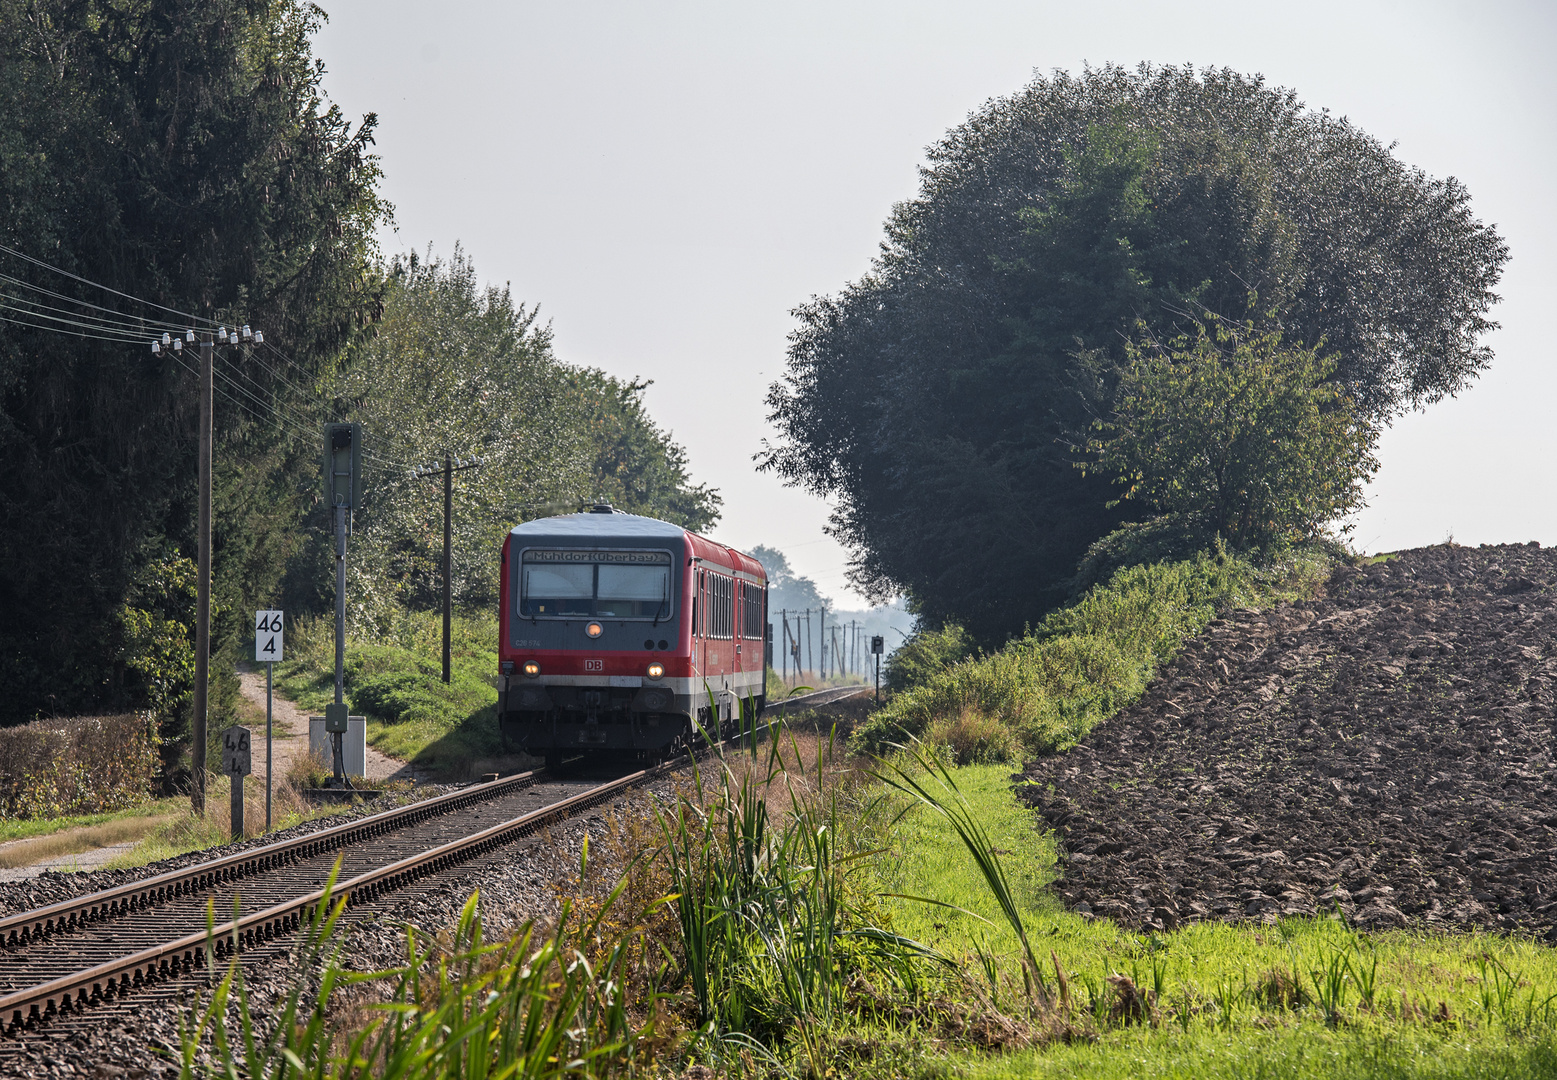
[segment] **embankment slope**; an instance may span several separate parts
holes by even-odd
[[[1358,925],[1375,928],[1410,925],[1528,931],[1557,940],[1557,775],[1553,767],[1557,677],[1557,551],[1532,545],[1471,548],[1443,545],[1336,572],[1318,598],[1261,612],[1238,610],[1214,622],[1160,673],[1141,701],[1102,724],[1071,751],[1028,764],[1017,792],[1059,833],[1066,856],[1057,890],[1069,906],[1131,926],[1158,929],[1210,918],[1263,920],[1340,910]]]

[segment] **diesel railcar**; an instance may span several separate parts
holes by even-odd
[[[768,580],[759,561],[672,524],[599,505],[583,512],[527,522],[511,529],[502,550],[498,719],[506,745],[546,759],[549,768],[579,754],[633,753],[649,759],[679,750],[695,741],[698,725],[708,732],[728,731],[741,722],[743,701],[759,716],[765,703]]]

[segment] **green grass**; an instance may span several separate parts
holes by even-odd
[[[171,805],[187,807],[187,799],[153,800],[144,804],[115,812],[83,815],[65,816],[50,819],[0,820],[0,843],[52,834],[68,829],[86,826],[92,826],[123,819],[143,817],[155,817],[169,814]]]
[[[1361,1027],[1335,1031],[1309,1024],[1248,1032],[1235,1040],[1206,1030],[1185,1034],[1136,1029],[1110,1035],[1093,1044],[1054,1047],[1041,1051],[1024,1051],[991,1060],[959,1060],[955,1075],[973,1080],[1025,1080],[1029,1078],[1085,1078],[1089,1080],[1329,1080],[1407,1080],[1411,1078],[1446,1080],[1524,1080],[1557,1076],[1557,1045],[1551,1032],[1519,1041],[1418,1028]]]
[[[1557,1076],[1557,951],[1527,940],[1489,934],[1358,933],[1331,918],[1292,919],[1273,926],[1202,923],[1161,935],[1137,935],[1106,920],[1088,921],[1065,910],[1043,889],[1055,866],[1055,843],[1011,797],[1007,768],[980,766],[950,770],[972,819],[982,824],[1006,871],[1023,923],[1053,988],[1057,959],[1080,1015],[1091,1017],[1096,1039],[999,1056],[958,1054],[947,1060],[953,1075],[983,1077],[1302,1077]],[[1021,1000],[1021,943],[946,817],[914,805],[880,838],[887,856],[875,862],[880,891],[921,897],[970,912],[898,898],[887,899],[893,931],[928,943],[993,981],[995,1000],[1008,1009]],[[1107,1020],[1117,994],[1108,979],[1121,975],[1158,994],[1150,1021],[1126,1026]],[[1302,996],[1284,1004],[1271,1000],[1272,973],[1280,973]]]
[[[853,748],[876,754],[909,737],[936,736],[949,725],[979,728],[982,720],[994,720],[1014,733],[1013,744],[1028,752],[1052,752],[1068,748],[1104,719],[1139,698],[1159,666],[1169,660],[1222,609],[1240,605],[1262,605],[1309,595],[1328,573],[1332,559],[1325,551],[1296,550],[1283,560],[1260,566],[1244,558],[1219,551],[1184,560],[1129,567],[1118,571],[1106,584],[1093,587],[1072,605],[1050,614],[1036,630],[993,653],[952,664],[906,692],[897,695],[854,735]]]
[[[902,901],[893,902],[893,926],[896,931],[940,949],[967,953],[971,942],[981,937],[1000,952],[1015,955],[1018,943],[961,840],[941,817],[920,806],[907,810],[878,841],[891,855],[881,864],[893,870],[881,877],[883,891],[925,897],[964,908],[970,915],[947,908]],[[1062,908],[1044,888],[1053,879],[1057,850],[1051,835],[1034,829],[1032,812],[1018,805],[1012,796],[1009,765],[975,765],[953,770],[956,781],[972,806],[1002,860],[1016,899],[1032,917],[1061,916]]]
[[[400,612],[385,638],[371,641],[348,639],[344,672],[346,699],[353,713],[368,717],[367,742],[383,753],[438,774],[464,774],[474,762],[504,754],[496,718],[497,624],[495,616],[456,616],[451,635],[451,681],[446,685],[441,679],[442,615],[428,612]],[[333,620],[322,618],[294,622],[288,644],[290,658],[277,668],[278,689],[303,708],[319,711],[334,699]]]

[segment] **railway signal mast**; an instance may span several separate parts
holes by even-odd
[[[336,594],[335,702],[325,707],[325,729],[331,739],[333,774],[329,786],[348,789],[351,785],[344,772],[343,739],[348,729],[348,708],[344,701],[345,561],[347,538],[351,530],[353,512],[359,507],[360,491],[362,428],[359,422],[329,424],[325,426],[323,473],[325,503],[334,517],[336,544]]]
[[[881,656],[884,650],[884,636],[876,635],[871,638],[871,651],[874,657],[875,665],[875,699],[878,706],[880,702],[880,668]]]

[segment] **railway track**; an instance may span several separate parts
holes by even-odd
[[[218,960],[229,957],[235,941],[240,952],[262,956],[287,951],[291,934],[312,916],[338,858],[342,866],[331,896],[346,899],[349,911],[373,909],[385,897],[519,841],[682,766],[668,763],[601,782],[534,772],[496,780],[279,843],[258,847],[0,919],[0,1029],[10,1036],[55,1027],[145,996],[167,998],[192,977],[203,976],[210,947]],[[774,712],[830,703],[862,691],[851,687],[814,692],[779,703]],[[207,920],[212,909],[217,917],[213,935]]]
[[[867,685],[830,688],[812,692],[775,702],[769,705],[765,711],[765,716],[772,718],[788,714],[802,708],[811,708],[833,703],[874,692],[871,687]]]

